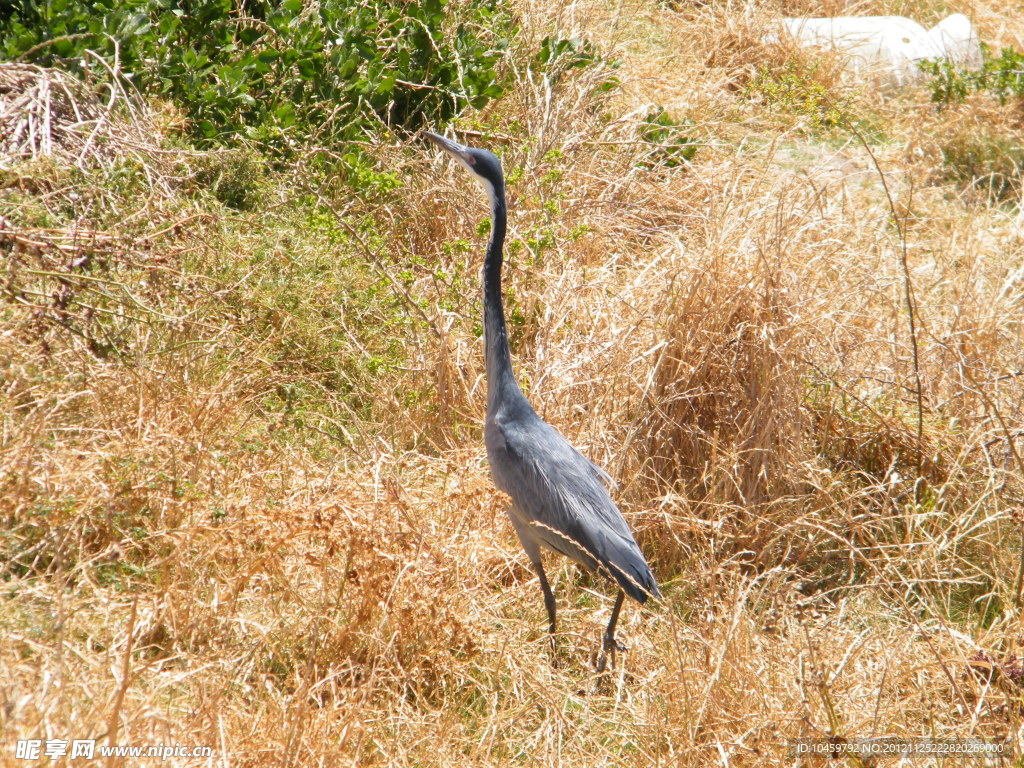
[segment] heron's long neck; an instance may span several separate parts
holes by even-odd
[[[483,271],[484,332],[485,336],[486,370],[488,389],[488,409],[491,410],[500,399],[499,392],[506,396],[521,393],[513,375],[502,296],[501,275],[503,259],[503,247],[507,226],[506,203],[503,189],[491,190],[493,219],[491,237],[487,248]]]

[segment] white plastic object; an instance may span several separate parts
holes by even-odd
[[[880,85],[901,86],[920,80],[922,74],[916,63],[926,59],[947,59],[963,69],[978,69],[983,64],[979,39],[969,19],[962,14],[952,14],[929,31],[910,18],[894,16],[813,18],[782,18],[782,29],[797,45],[834,50],[846,56],[848,69],[862,78],[875,80]]]

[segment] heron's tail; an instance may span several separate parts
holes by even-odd
[[[627,541],[616,537],[617,541],[611,542],[601,559],[602,563],[616,582],[624,592],[639,603],[644,604],[650,596],[660,600],[662,596],[653,574],[636,542],[631,538]]]

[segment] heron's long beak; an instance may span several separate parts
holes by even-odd
[[[423,135],[434,144],[459,160],[468,167],[472,165],[472,161],[469,155],[466,147],[444,137],[429,131],[422,131]]]

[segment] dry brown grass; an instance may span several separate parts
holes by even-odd
[[[479,430],[484,403],[477,278],[485,235],[470,233],[487,209],[460,173],[418,146],[377,148],[382,167],[398,169],[406,186],[376,207],[347,209],[374,226],[317,238],[291,219],[245,218],[174,197],[190,175],[186,158],[167,187],[146,186],[134,215],[118,215],[128,193],[102,191],[73,209],[74,184],[51,166],[15,167],[4,186],[5,303],[0,339],[0,552],[0,723],[6,764],[17,738],[97,738],[103,743],[212,745],[215,765],[792,765],[781,744],[798,737],[1006,738],[1023,749],[1016,574],[1020,544],[1024,235],[1020,213],[943,182],[935,133],[968,117],[933,112],[922,93],[871,95],[830,78],[813,80],[867,125],[870,151],[842,128],[816,129],[800,111],[769,111],[740,74],[791,60],[756,41],[777,5],[518,4],[526,51],[554,28],[594,39],[608,58],[622,58],[621,88],[595,95],[596,72],[580,71],[553,85],[534,75],[479,119],[513,180],[507,278],[517,370],[536,409],[620,481],[619,499],[665,589],[664,606],[624,611],[620,635],[630,648],[611,677],[595,679],[591,660],[609,607],[605,585],[559,560],[549,560],[560,611],[559,667],[549,664],[539,590],[489,481]],[[654,104],[695,119],[702,148],[690,168],[651,167],[639,124]],[[300,279],[306,309],[338,302],[333,273],[372,286],[335,314],[308,315],[287,299]],[[344,368],[331,380],[320,357],[379,357],[393,333],[405,344],[401,365]],[[1005,19],[1001,34],[1017,40],[1024,30],[1002,5],[975,9],[985,35],[992,19]],[[932,5],[867,3],[855,11],[933,13]],[[915,372],[904,287],[909,276],[919,351]],[[1006,112],[986,106],[990,131],[1015,130]],[[294,392],[331,406],[304,412]],[[100,272],[77,271],[72,262],[89,254]]]

